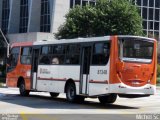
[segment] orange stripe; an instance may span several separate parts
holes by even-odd
[[[44,78],[38,77],[38,80],[46,80],[59,81],[67,81],[67,79],[65,78],[62,79],[58,78]],[[89,83],[95,83],[108,84],[108,80],[101,81],[97,80],[90,80]],[[73,80],[76,82],[80,82],[80,80]]]

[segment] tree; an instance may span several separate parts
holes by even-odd
[[[57,33],[55,34],[56,38],[61,39],[66,39],[80,37],[102,36],[107,35],[142,35],[143,33],[142,24],[142,20],[139,14],[138,9],[137,7],[127,0],[98,0],[95,6],[91,5],[87,5],[82,7],[81,6],[77,6],[69,11],[69,13],[65,16],[66,18],[66,22],[62,25],[59,28]]]

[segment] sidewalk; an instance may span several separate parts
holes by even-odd
[[[0,83],[0,88],[7,88],[7,87],[5,83]]]

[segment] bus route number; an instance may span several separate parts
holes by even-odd
[[[98,69],[97,74],[107,74],[107,70],[99,70]]]

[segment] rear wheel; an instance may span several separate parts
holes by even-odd
[[[19,87],[20,95],[23,96],[28,96],[30,91],[25,89],[25,85],[24,81],[21,81]]]
[[[117,98],[117,94],[112,94],[108,95],[99,97],[98,98],[101,104],[111,104],[115,102]]]
[[[76,88],[74,83],[70,83],[67,85],[66,92],[66,97],[69,102],[83,102],[84,101],[84,97],[82,96],[80,96],[76,95]]]
[[[59,93],[51,92],[50,93],[51,97],[56,98],[54,97],[58,97]]]

